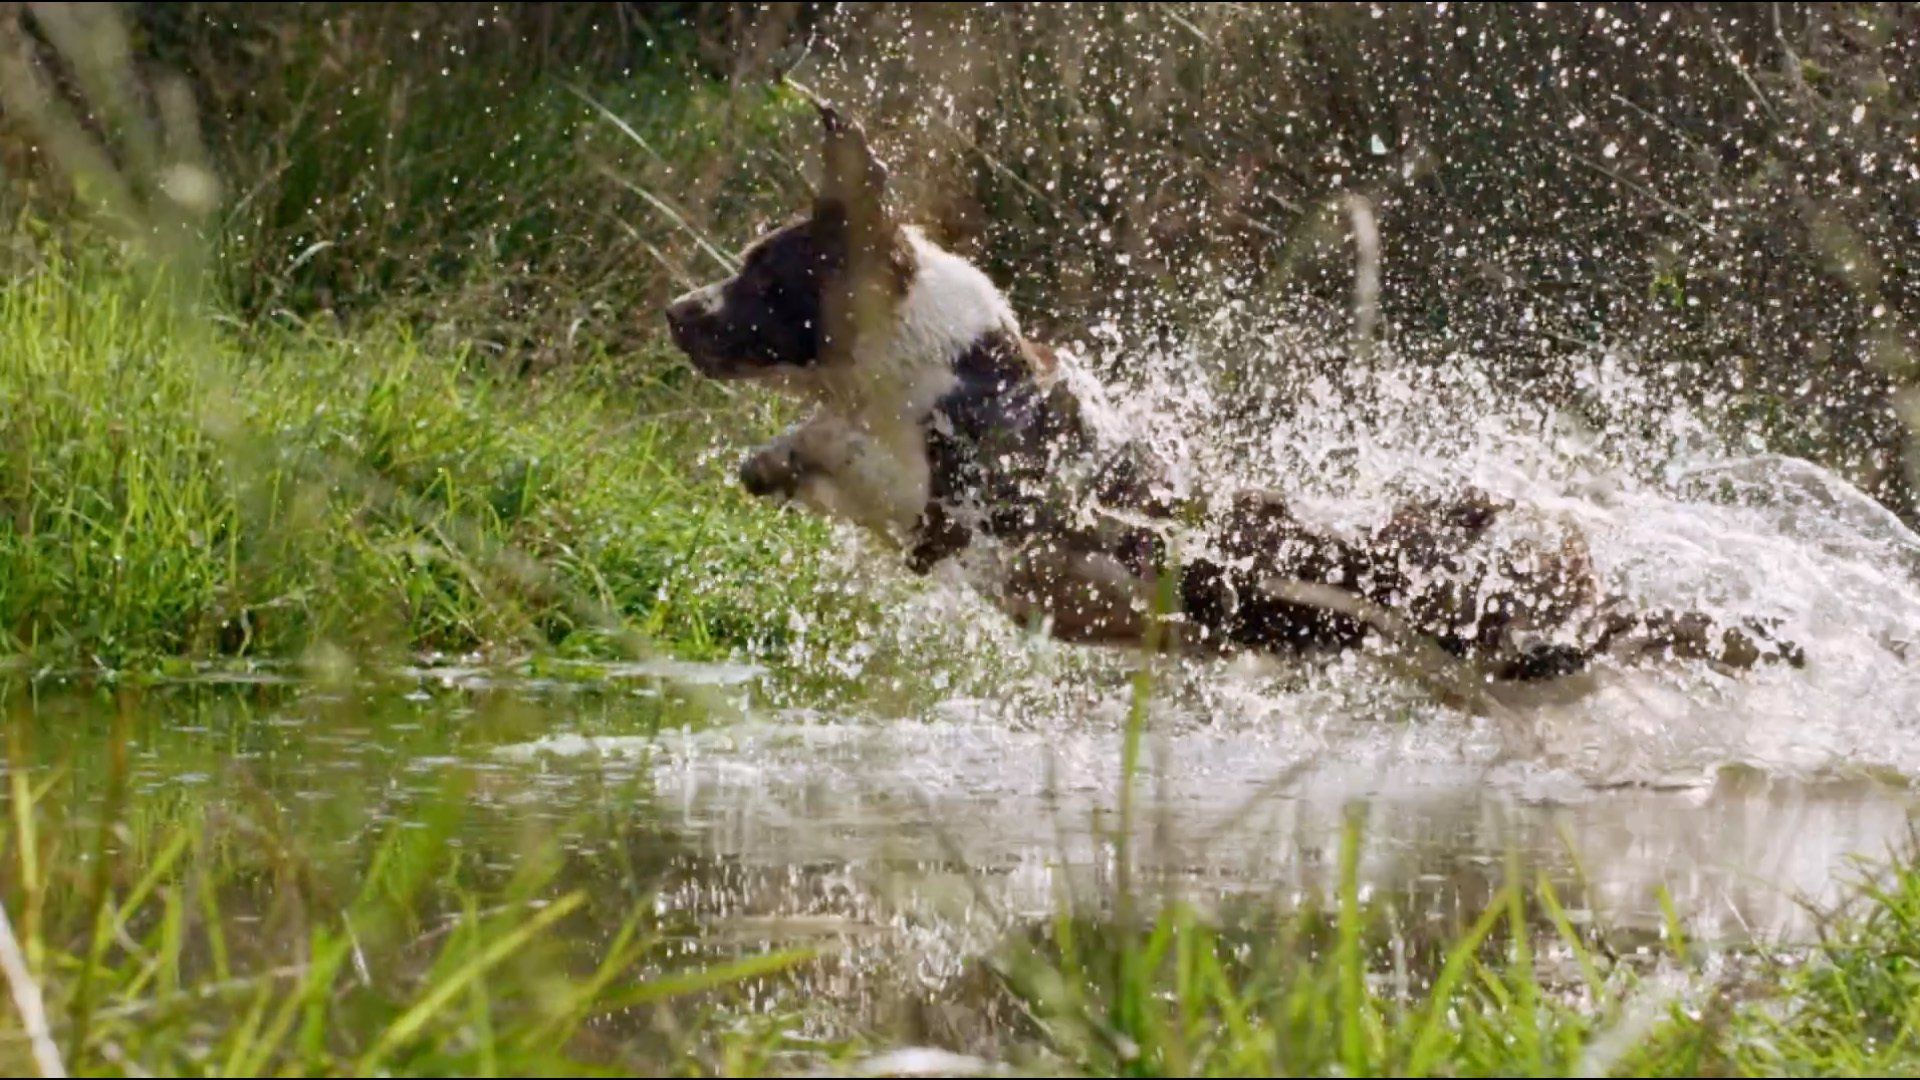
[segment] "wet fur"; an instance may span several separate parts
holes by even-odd
[[[1377,629],[1358,608],[1387,611],[1407,630],[1503,679],[1539,679],[1576,672],[1602,651],[1658,652],[1746,667],[1761,660],[1800,661],[1796,648],[1772,640],[1764,627],[1720,628],[1703,615],[1634,612],[1601,598],[1582,536],[1566,530],[1516,542],[1489,539],[1520,510],[1479,492],[1404,505],[1368,536],[1347,540],[1307,527],[1272,493],[1242,493],[1204,516],[1206,542],[1176,565],[1167,541],[1199,511],[1158,501],[1153,466],[1143,454],[1099,446],[1047,348],[1026,340],[1002,294],[977,268],[881,215],[884,173],[855,129],[824,108],[828,177],[811,216],[771,233],[746,251],[739,274],[677,299],[667,313],[675,341],[706,375],[763,382],[813,403],[813,416],[749,457],[739,471],[746,490],[858,524],[896,545],[916,573],[956,558],[972,560],[980,582],[1009,615],[1077,643],[1139,644],[1150,636],[1157,585],[1171,573],[1179,612],[1161,628],[1185,648],[1298,652],[1356,647]],[[1289,581],[1333,588],[1356,605],[1312,603],[1289,598]]]

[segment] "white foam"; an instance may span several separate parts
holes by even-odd
[[[1508,697],[1532,727],[1535,747],[1487,738],[1479,721],[1435,703],[1428,692],[1371,657],[1344,657],[1330,664],[1252,665],[1268,673],[1251,677],[1223,664],[1191,664],[1161,682],[1171,724],[1262,732],[1284,745],[1316,745],[1335,755],[1387,743],[1405,764],[1461,759],[1504,763],[1510,783],[1529,783],[1511,760],[1593,785],[1700,783],[1728,764],[1802,778],[1887,770],[1920,777],[1920,536],[1833,472],[1801,459],[1725,446],[1689,411],[1662,402],[1610,355],[1567,356],[1585,395],[1576,416],[1509,389],[1472,357],[1405,359],[1386,349],[1373,366],[1309,377],[1312,334],[1278,332],[1265,339],[1244,332],[1138,349],[1116,330],[1081,349],[1070,369],[1098,430],[1144,438],[1166,462],[1176,485],[1203,492],[1253,485],[1283,492],[1302,516],[1336,531],[1377,523],[1407,488],[1471,483],[1580,525],[1606,588],[1648,608],[1701,609],[1725,622],[1770,618],[1806,652],[1806,668],[1766,667],[1731,678],[1694,664],[1609,667],[1549,689],[1516,689]],[[869,656],[935,657],[958,693],[1003,700],[998,722],[1037,732],[1075,732],[1095,721],[1087,703],[1122,698],[1129,657],[1033,640],[980,603],[954,569],[923,588],[872,587],[886,609],[881,636],[841,670],[860,670]],[[1273,374],[1274,407],[1250,410],[1218,393],[1209,387],[1230,349],[1244,369]],[[855,581],[874,582],[871,563],[856,553]]]

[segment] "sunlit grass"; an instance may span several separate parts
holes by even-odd
[[[770,422],[657,364],[665,373],[650,386],[609,388],[588,376],[512,384],[459,354],[426,349],[401,328],[367,327],[349,336],[314,327],[239,328],[180,311],[162,290],[127,273],[50,255],[39,268],[0,286],[0,468],[7,512],[0,528],[0,649],[41,665],[117,669],[222,655],[299,656],[315,648],[519,652],[544,647],[617,654],[601,637],[633,632],[686,653],[709,654],[776,643],[786,624],[767,613],[813,609],[817,593],[803,548],[820,528],[752,503],[732,489],[725,460],[700,461],[715,430]]]
[[[998,963],[1003,979],[1035,1026],[1034,1064],[1089,1076],[1555,1076],[1594,1075],[1911,1076],[1920,1065],[1920,876],[1911,854],[1877,865],[1813,945],[1726,954],[1712,962],[1670,933],[1654,952],[1615,953],[1603,928],[1575,928],[1545,876],[1528,883],[1514,865],[1488,905],[1471,921],[1439,929],[1393,914],[1390,905],[1359,901],[1355,867],[1363,836],[1356,822],[1344,834],[1337,896],[1330,911],[1317,905],[1289,913],[1257,900],[1209,915],[1178,901],[1132,923],[1064,911],[1031,942],[1015,945]]]

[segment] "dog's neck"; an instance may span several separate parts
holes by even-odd
[[[1019,338],[1019,324],[1008,302],[983,271],[926,240],[917,229],[904,230],[913,262],[907,292],[898,302],[889,334],[856,344],[850,356],[785,377],[786,389],[878,435],[918,428],[957,381],[955,363],[980,341],[998,337]]]

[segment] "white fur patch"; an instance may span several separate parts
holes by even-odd
[[[825,516],[850,522],[904,546],[925,506],[930,484],[924,452],[905,456],[890,452],[881,443],[834,412],[823,410],[781,439],[802,465],[802,478],[794,497],[803,505]]]
[[[954,361],[980,339],[1000,331],[1018,335],[1018,322],[1007,300],[980,269],[927,240],[916,228],[903,229],[913,254],[914,272],[905,295],[897,305],[890,333],[884,338],[858,342],[850,362],[809,370],[792,376],[793,388],[869,428],[900,419],[918,425],[939,397],[954,387]]]
[[[803,501],[822,513],[849,520],[900,540],[908,535],[929,501],[932,481],[924,425],[938,400],[956,386],[955,361],[979,340],[999,332],[1018,334],[1018,322],[1006,299],[981,270],[928,241],[917,229],[904,230],[913,253],[915,273],[895,311],[891,331],[885,338],[857,343],[851,362],[799,372],[785,378],[788,389],[819,404],[822,412],[790,435],[804,460],[822,473],[801,493]]]

